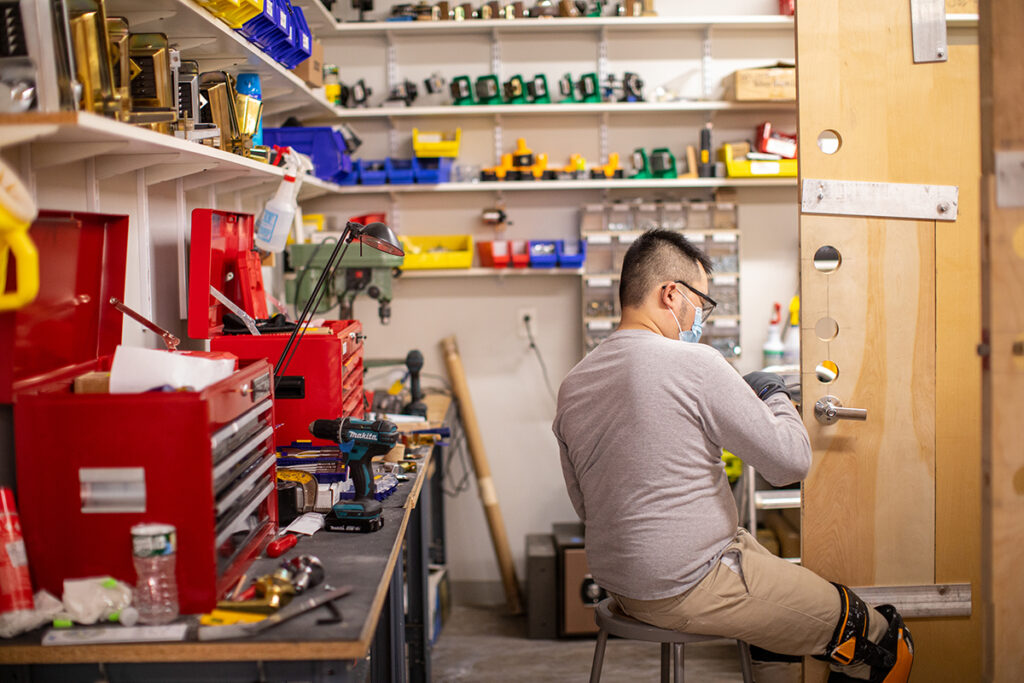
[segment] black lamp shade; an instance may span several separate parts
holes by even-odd
[[[379,222],[374,222],[365,226],[355,239],[370,247],[391,255],[400,256],[404,256],[404,251],[399,240],[392,230],[386,224]]]

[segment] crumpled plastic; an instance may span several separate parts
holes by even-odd
[[[25,632],[33,630],[49,622],[63,610],[63,603],[44,589],[34,595],[34,609],[13,611],[0,614],[0,637],[11,638]]]
[[[131,586],[110,577],[91,577],[82,579],[64,580],[63,609],[68,618],[80,624],[93,624],[101,620],[106,621],[131,604],[132,594]]]

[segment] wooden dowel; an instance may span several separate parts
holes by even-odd
[[[522,613],[522,603],[513,560],[501,511],[473,405],[455,337],[442,339],[441,344],[455,397],[458,402],[462,424],[473,463],[480,497],[483,504],[492,541],[498,562],[509,611],[514,614]]]

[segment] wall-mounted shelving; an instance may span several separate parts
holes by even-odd
[[[744,30],[793,28],[792,17],[773,15],[702,16],[686,17],[617,17],[474,20],[458,21],[396,21],[341,22],[326,11],[318,0],[295,0],[313,19],[310,23],[321,31],[316,35],[322,39],[338,39],[355,35],[386,36],[401,34],[428,33],[432,34],[510,32],[598,32],[604,30],[645,31],[729,29]],[[978,14],[947,14],[947,26],[951,28],[977,28]]]
[[[466,269],[440,269],[406,270],[402,271],[401,279],[463,278],[468,277],[495,277],[499,279],[507,277],[543,277],[578,276],[582,274],[582,269],[554,268],[496,268],[475,267]]]
[[[288,69],[263,52],[196,3],[189,0],[108,0],[107,13],[112,16],[124,16],[128,21],[132,32],[164,32],[173,46],[177,45],[183,59],[197,60],[203,71],[224,70],[230,73],[251,72],[260,75],[265,118],[272,119],[293,115],[302,118],[337,116],[344,112],[327,101],[322,92],[312,90]]]
[[[385,107],[362,109],[355,108],[342,110],[345,119],[378,119],[420,117],[446,117],[517,116],[599,114],[655,114],[669,112],[757,111],[795,111],[796,101],[764,102],[738,102],[717,100],[709,101],[694,100],[673,102],[599,103],[532,104],[522,105],[507,104],[503,105]]]
[[[743,179],[735,178],[690,178],[638,180],[628,179],[614,180],[514,181],[454,182],[434,185],[398,184],[343,186],[336,189],[337,194],[413,194],[457,192],[531,192],[595,190],[631,190],[697,188],[792,187],[796,187],[796,177],[778,178]]]
[[[0,114],[0,148],[28,145],[29,183],[33,174],[40,170],[85,160],[93,161],[92,181],[96,182],[144,169],[148,186],[183,178],[185,191],[208,187],[218,194],[240,191],[279,182],[285,173],[283,169],[258,161],[86,112],[60,112],[49,114]],[[304,180],[300,198],[310,198],[338,191],[340,187],[308,175]]]

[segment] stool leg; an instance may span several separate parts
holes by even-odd
[[[739,650],[741,667],[744,683],[753,683],[752,664],[749,644],[741,640],[737,640],[737,644]]]
[[[685,645],[682,643],[673,643],[674,683],[684,683],[684,649]]]
[[[594,657],[591,670],[590,683],[599,683],[602,669],[608,635],[606,631],[602,629],[599,632],[595,647]]]
[[[671,653],[671,643],[661,643],[661,683],[670,683]]]

